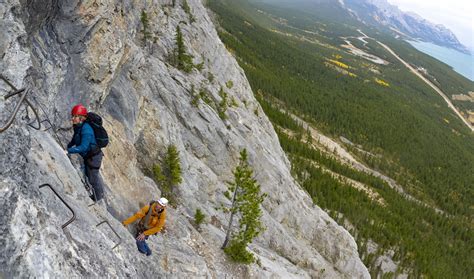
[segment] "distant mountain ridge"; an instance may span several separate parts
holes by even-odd
[[[465,46],[461,44],[453,32],[441,24],[436,24],[431,22],[412,12],[403,12],[396,6],[391,4],[385,0],[340,0],[339,3],[358,19],[366,24],[381,25],[390,28],[391,30],[408,39],[415,39],[425,41],[455,49],[464,53],[469,53],[469,49]]]
[[[403,12],[396,6],[391,4],[386,0],[340,0],[336,1],[332,0],[257,0],[265,3],[274,4],[285,5],[290,8],[301,5],[307,10],[324,8],[326,12],[333,12],[340,15],[341,9],[343,13],[347,12],[347,17],[353,19],[366,25],[385,29],[392,33],[395,37],[410,40],[419,40],[433,43],[442,46],[454,49],[464,53],[469,54],[470,50],[460,42],[452,31],[440,24],[433,23],[412,12]],[[320,13],[319,16],[325,16]]]

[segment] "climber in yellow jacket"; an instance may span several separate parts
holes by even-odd
[[[142,208],[135,214],[121,223],[126,226],[134,222],[139,219],[140,220],[137,226],[136,241],[137,247],[140,252],[145,254],[150,257],[151,253],[151,250],[147,244],[146,241],[150,235],[153,235],[161,231],[164,226],[166,217],[166,207],[169,201],[165,198],[161,198],[157,201],[153,201],[148,205],[147,205]]]

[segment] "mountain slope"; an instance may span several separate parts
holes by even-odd
[[[34,117],[32,109],[22,106],[12,126],[0,134],[0,203],[3,213],[0,217],[0,277],[180,277],[244,278],[253,277],[281,277],[368,278],[369,274],[359,257],[353,237],[313,203],[311,199],[291,176],[289,162],[281,148],[276,133],[253,95],[244,73],[220,41],[201,1],[188,1],[191,10],[187,13],[179,2],[174,7],[171,1],[136,2],[118,1],[27,1],[7,0],[0,9],[4,29],[2,33],[0,73],[19,88],[27,88],[27,98],[42,120],[46,120],[38,131],[27,125]],[[230,264],[220,249],[224,236],[223,224],[228,223],[228,215],[217,209],[222,205],[231,203],[224,194],[238,160],[238,154],[244,148],[248,149],[250,163],[262,188],[268,195],[263,205],[263,221],[266,231],[249,247],[260,261],[247,267]],[[101,172],[106,184],[107,204],[92,205],[82,184],[79,167],[74,157],[71,163],[62,150],[71,136],[69,109],[79,101],[103,115],[112,143],[104,150],[105,156]],[[166,232],[148,240],[154,255],[147,257],[137,253],[133,236],[119,223],[150,200],[160,196],[161,189],[153,180],[144,175],[151,172],[151,168],[162,161],[165,148],[172,143],[180,153],[184,181],[178,188],[178,206],[169,210]],[[188,75],[170,64],[178,24],[181,28],[187,49],[194,58],[194,64],[202,64],[201,70],[194,69]],[[0,103],[0,123],[6,123],[19,99],[19,95]],[[38,188],[44,183],[49,183],[75,212],[76,219],[62,231],[61,227],[72,214],[48,187]],[[222,119],[216,105],[222,103],[221,87],[236,104],[223,110],[227,119]],[[192,216],[199,208],[209,217],[199,232],[194,226]],[[106,219],[121,238],[121,244],[112,250],[120,240],[105,224],[96,226]],[[0,81],[2,97],[12,90],[8,85]],[[147,29],[151,34],[144,32],[143,11],[148,15]],[[198,90],[205,93],[207,101],[196,99]]]
[[[262,4],[258,1],[210,1],[211,7],[219,16],[221,38],[236,57],[244,70],[264,110],[276,128],[282,146],[292,162],[292,173],[311,196],[314,202],[323,208],[354,235],[359,245],[359,251],[373,276],[406,275],[415,277],[452,278],[472,277],[474,273],[471,262],[474,234],[472,223],[472,187],[474,178],[470,169],[474,162],[473,134],[437,93],[377,42],[383,42],[412,65],[429,64],[426,70],[438,86],[449,89],[459,79],[458,88],[464,90],[472,89],[473,83],[445,68],[443,64],[420,54],[411,47],[375,30],[339,23],[338,12],[331,21],[331,13],[318,17],[322,10],[316,11],[294,7]],[[348,160],[340,154],[349,154],[355,160]],[[291,120],[295,114],[305,122]],[[334,144],[326,145],[328,135]]]

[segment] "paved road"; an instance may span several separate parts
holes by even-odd
[[[432,88],[445,100],[448,105],[448,107],[452,109],[455,113],[466,125],[472,132],[474,132],[474,128],[460,113],[454,106],[451,102],[449,98],[436,86],[430,81],[426,78],[410,65],[402,59],[392,50],[386,45],[382,43],[377,41],[378,43],[394,56],[406,66],[410,71],[416,75],[426,83]]]

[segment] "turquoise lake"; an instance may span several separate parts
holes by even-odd
[[[457,72],[470,80],[474,81],[474,54],[467,54],[448,48],[440,46],[430,43],[426,42],[412,41],[408,41],[410,44],[420,51],[433,57],[447,64],[453,68]]]

